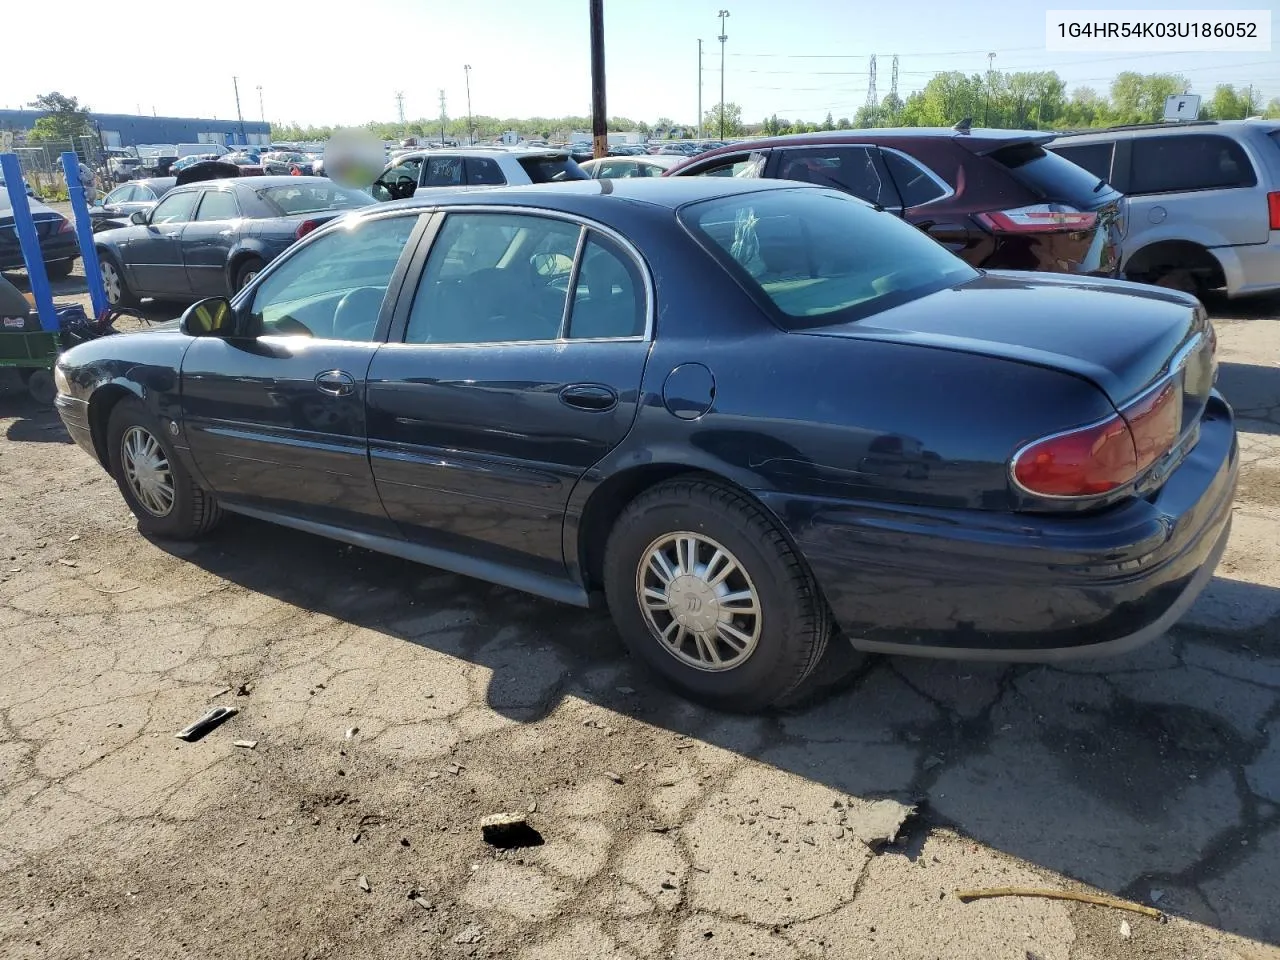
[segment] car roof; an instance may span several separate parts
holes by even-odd
[[[1280,121],[1261,118],[1234,120],[1202,120],[1145,124],[1120,125],[1111,127],[1062,132],[1058,134],[1058,138],[1085,139],[1100,139],[1120,133],[1132,137],[1151,135],[1161,136],[1219,132],[1224,133],[1244,129],[1257,129],[1267,132],[1280,131]]]
[[[804,133],[736,141],[699,154],[699,161],[715,156],[739,151],[780,147],[866,142],[885,140],[943,138],[990,145],[1008,142],[1047,141],[1054,138],[1054,132],[1012,129],[972,128],[966,132],[950,127],[879,127]]]
[[[176,191],[191,188],[207,187],[211,185],[239,185],[255,190],[266,187],[272,187],[305,185],[315,185],[338,186],[330,178],[318,176],[266,175],[268,176],[230,177],[192,182],[173,189]]]
[[[462,205],[489,206],[520,206],[575,209],[623,200],[674,211],[687,204],[722,197],[794,189],[815,189],[812,185],[788,181],[753,178],[637,178],[586,180],[504,187],[478,191],[463,191],[441,188],[426,195],[378,204],[363,211],[368,215],[380,210]],[[557,203],[561,200],[572,200],[569,204]]]
[[[568,149],[559,149],[548,147],[529,148],[498,146],[478,147],[413,149],[396,157],[394,162],[399,162],[410,158],[446,155],[450,156],[477,157],[511,156],[516,158],[531,157],[563,157],[568,153]]]

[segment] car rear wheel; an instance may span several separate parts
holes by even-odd
[[[823,655],[831,633],[830,614],[804,562],[764,510],[745,496],[719,483],[701,479],[674,479],[646,491],[625,509],[610,534],[604,562],[605,591],[615,623],[631,652],[690,698],[719,709],[753,712],[783,701],[799,687]]]
[[[262,260],[256,257],[251,257],[242,262],[235,271],[233,293],[237,293],[249,284],[263,268],[264,264]]]
[[[1156,277],[1154,285],[1187,293],[1199,297],[1201,293],[1199,284],[1195,276],[1189,269],[1172,269]]]
[[[176,455],[173,447],[157,421],[139,400],[129,398],[118,402],[111,412],[108,427],[108,448],[110,469],[143,534],[172,539],[192,539],[207,533],[220,519],[221,511],[213,497],[195,482]]]
[[[74,267],[74,258],[59,260],[45,263],[47,276],[51,279],[65,279],[70,275]]]
[[[113,307],[127,307],[136,306],[139,301],[135,294],[129,288],[119,264],[108,254],[100,253],[100,271],[108,303]]]

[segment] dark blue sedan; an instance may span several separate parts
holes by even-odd
[[[65,352],[56,369],[59,412],[75,440],[113,475],[145,535],[195,538],[230,510],[577,605],[605,600],[630,650],[691,697],[724,708],[753,711],[793,696],[834,637],[864,650],[931,656],[1045,661],[1123,651],[1159,635],[1186,610],[1213,572],[1226,544],[1238,463],[1232,411],[1215,390],[1215,338],[1204,309],[1189,295],[1121,282],[975,270],[892,214],[823,188],[757,180],[641,178],[426,197],[379,206],[318,230],[267,268],[232,300],[209,298],[164,330],[103,338]]]
[[[130,213],[131,225],[94,234],[107,300],[114,306],[132,306],[144,297],[190,302],[207,296],[232,294],[245,286],[263,267],[306,233],[350,210],[373,203],[371,195],[336,184],[325,178],[283,176],[240,179],[205,180],[169,189],[150,209]]]

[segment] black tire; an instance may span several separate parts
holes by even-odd
[[[51,406],[55,401],[57,393],[56,385],[50,370],[42,368],[23,371],[23,377],[30,396],[38,403],[45,406]]]
[[[1199,284],[1195,276],[1191,271],[1186,269],[1176,268],[1167,271],[1157,276],[1152,283],[1157,286],[1190,294],[1199,298],[1202,294]]]
[[[169,539],[184,540],[197,538],[209,532],[221,518],[221,511],[215,499],[195,482],[178,458],[165,430],[139,400],[128,398],[118,402],[111,411],[107,433],[110,472],[115,479],[127,504],[137,519],[139,528],[144,534]],[[155,440],[164,456],[172,495],[171,508],[161,514],[144,504],[126,476],[123,447],[126,437],[135,429]]]
[[[100,269],[109,306],[127,308],[139,305],[139,299],[129,287],[122,268],[113,255],[99,250]],[[111,280],[114,271],[115,281]]]
[[[250,283],[256,275],[266,265],[259,257],[248,257],[238,265],[234,276],[232,294],[237,293]]]
[[[769,515],[746,496],[724,485],[700,477],[670,480],[642,493],[622,513],[609,535],[604,562],[605,590],[613,620],[631,652],[689,698],[717,709],[739,712],[755,712],[781,702],[798,689],[822,657],[832,633],[830,612],[806,565]],[[648,550],[666,536],[686,531],[712,542],[703,549],[724,548],[750,580],[758,607],[758,638],[752,651],[737,665],[713,671],[699,668],[669,650],[649,621],[639,602],[640,571]],[[669,611],[653,615],[665,617],[667,625],[674,628]]]
[[[48,278],[52,280],[58,280],[68,278],[74,269],[75,258],[68,258],[68,259],[46,262],[45,267]]]

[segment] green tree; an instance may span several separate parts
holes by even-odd
[[[1216,88],[1205,112],[1209,118],[1218,120],[1243,119],[1258,113],[1258,104],[1250,87],[1239,91],[1231,84],[1219,84]]]
[[[45,111],[46,115],[36,120],[31,136],[34,141],[67,141],[74,137],[92,133],[89,107],[80,105],[77,97],[67,97],[55,91],[40,95],[27,105],[32,108]]]
[[[1127,70],[1119,74],[1111,85],[1111,112],[1113,122],[1123,124],[1159,122],[1162,118],[1167,97],[1190,91],[1190,84],[1184,76],[1173,74],[1141,74]]]
[[[886,126],[897,126],[901,124],[904,101],[897,95],[891,92],[882,99],[878,115],[879,120]],[[848,121],[842,120],[841,125],[843,129]]]
[[[837,122],[838,129],[845,130],[852,128],[852,123],[848,117],[841,117]]]
[[[1280,119],[1280,97],[1275,97],[1270,100],[1265,110],[1264,116],[1270,119]]]
[[[723,105],[723,126],[721,122],[721,105],[717,104],[704,114],[704,129],[707,135],[713,137],[736,137],[742,135],[743,129],[741,108],[737,103],[727,102]]]
[[[822,130],[827,131],[831,131],[836,129],[836,125],[832,113],[828,111],[822,125]]]

